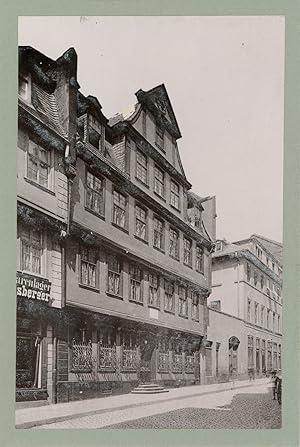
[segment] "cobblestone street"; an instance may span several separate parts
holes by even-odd
[[[184,428],[191,429],[275,429],[281,428],[281,407],[277,401],[273,401],[267,385],[255,385],[246,389],[228,390],[212,394],[156,403],[149,405],[144,405],[124,410],[115,410],[100,414],[96,414],[61,422],[35,427],[39,429],[52,429],[84,428],[129,429],[133,428],[142,429]]]

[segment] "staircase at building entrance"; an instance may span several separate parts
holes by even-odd
[[[131,393],[138,394],[152,394],[168,392],[170,390],[165,389],[164,387],[154,383],[150,383],[146,384],[141,384],[137,387],[132,390]]]

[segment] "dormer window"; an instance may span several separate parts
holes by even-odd
[[[31,84],[30,75],[28,74],[27,76],[23,75],[20,76],[19,79],[18,94],[21,98],[27,102],[30,102],[31,100]]]
[[[96,149],[101,151],[102,149],[102,136],[101,138],[102,130],[101,125],[98,121],[98,120],[91,116],[89,118],[88,134],[87,137],[88,143],[94,147]]]
[[[222,251],[223,247],[223,241],[217,241],[215,247],[215,251]]]

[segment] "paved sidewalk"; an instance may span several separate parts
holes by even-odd
[[[112,396],[86,400],[76,401],[67,403],[53,404],[40,407],[17,409],[15,413],[15,424],[16,428],[31,428],[35,426],[43,425],[77,418],[93,414],[108,413],[114,411],[127,409],[142,406],[171,401],[229,390],[233,387],[231,382],[222,383],[207,385],[196,385],[170,389],[168,393],[148,395],[126,394]],[[267,384],[268,380],[269,379],[258,379],[254,382],[244,381],[236,381],[234,387],[235,389]]]

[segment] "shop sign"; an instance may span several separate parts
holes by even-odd
[[[50,297],[51,283],[48,279],[38,277],[25,273],[21,272],[17,272],[16,283],[16,292],[17,296],[32,299],[48,302],[50,301]]]

